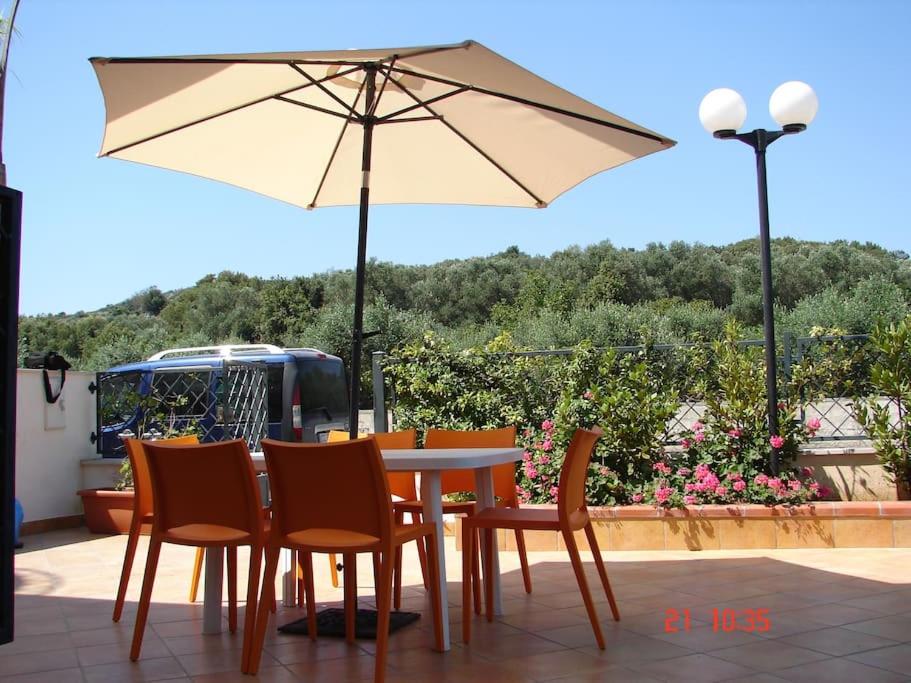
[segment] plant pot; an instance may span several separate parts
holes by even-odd
[[[134,502],[134,490],[119,491],[107,488],[81,490],[76,493],[82,498],[86,525],[91,533],[118,534],[124,534],[129,532]]]

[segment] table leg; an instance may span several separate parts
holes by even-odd
[[[421,472],[421,497],[423,505],[424,522],[433,522],[436,526],[436,535],[439,576],[438,590],[440,591],[442,630],[443,651],[451,650],[450,638],[448,597],[443,529],[443,519],[441,485],[440,470]]]
[[[497,544],[497,534],[495,529],[492,534],[492,560],[491,565],[487,567],[486,556],[483,552],[481,556],[483,565],[483,578],[485,582],[490,581],[493,585],[493,607],[495,616],[503,613],[502,608],[500,584],[499,558]],[[477,504],[479,509],[495,507],[495,501],[492,468],[486,467],[475,470],[475,479],[477,495]]]
[[[222,618],[222,591],[225,549],[221,547],[206,547],[205,552],[205,572],[203,618],[203,634],[210,634],[221,633],[223,629]]]
[[[294,554],[288,548],[282,548],[280,552],[282,571],[282,602],[283,606],[290,607],[296,606],[297,588],[297,574],[296,567],[293,566],[292,559]]]

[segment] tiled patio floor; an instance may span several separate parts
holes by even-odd
[[[492,624],[476,618],[470,646],[460,643],[459,556],[448,538],[450,600],[453,604],[453,649],[445,655],[431,650],[430,615],[391,636],[388,681],[503,681],[748,681],[759,683],[782,681],[911,681],[911,549],[854,549],[604,553],[623,617],[620,623],[611,622],[603,594],[595,590],[607,640],[607,650],[598,651],[565,552],[530,553],[534,594],[525,595],[515,553],[502,552],[505,614]],[[254,681],[239,673],[241,633],[201,636],[202,605],[186,603],[193,549],[164,546],[141,662],[127,661],[145,549],[140,546],[124,619],[115,625],[110,618],[126,537],[95,537],[80,529],[25,537],[26,548],[17,554],[16,642],[0,647],[0,680],[63,683],[71,681]],[[373,641],[359,641],[355,647],[329,637],[312,644],[306,637],[281,635],[270,627],[259,680],[277,682],[370,680],[373,672]],[[746,628],[745,610],[768,610],[768,632],[724,631],[724,623],[713,625],[712,610],[737,610],[737,624]],[[415,554],[406,554],[406,609],[424,612],[426,605]],[[329,585],[327,562],[316,562],[318,599],[339,602],[342,593]],[[373,600],[370,561],[362,561],[358,580],[365,604]],[[301,610],[280,608],[275,623],[286,623],[302,616]],[[689,610],[689,630],[684,625],[685,610]]]

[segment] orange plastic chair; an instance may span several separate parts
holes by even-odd
[[[112,618],[115,623],[120,621],[133,564],[142,526],[151,524],[154,502],[145,453],[141,441],[134,439],[125,439],[124,441],[133,474],[134,486],[134,506],[119,586]],[[195,601],[201,573],[203,553],[203,549],[199,547],[195,559],[190,588],[190,603]],[[194,435],[166,440],[163,442],[177,444],[197,444],[199,439]]]
[[[462,431],[431,429],[426,433],[424,447],[429,448],[459,448],[514,447],[516,436],[515,425],[499,429]],[[499,499],[498,505],[513,508],[519,508],[515,480],[515,464],[507,463],[493,468],[494,494]],[[444,495],[457,492],[476,492],[474,472],[470,470],[449,470],[441,473],[441,491]],[[524,586],[528,594],[532,590],[524,536],[521,530],[515,530],[516,544],[522,570]],[[477,509],[474,501],[457,502],[443,501],[443,512],[447,514],[458,514],[473,515]],[[474,603],[476,614],[481,612],[479,557],[475,555],[471,574],[474,585]],[[413,513],[422,511],[422,503],[416,499],[395,503],[396,513]]]
[[[272,489],[272,525],[266,544],[266,565],[254,640],[246,673],[255,674],[258,670],[268,620],[267,603],[274,597],[276,572],[281,548],[293,549],[305,559],[308,629],[311,638],[316,639],[317,631],[311,552],[333,552],[343,554],[346,569],[344,580],[346,629],[347,640],[352,643],[355,637],[356,589],[356,553],[379,553],[380,563],[376,597],[378,613],[374,680],[378,683],[384,681],[392,590],[392,571],[396,549],[406,542],[423,538],[427,544],[428,568],[431,578],[431,597],[436,645],[442,650],[442,628],[436,547],[436,527],[432,524],[395,525],[390,490],[380,451],[374,437],[343,442],[319,444],[292,443],[263,439],[262,446]]]
[[[591,430],[577,429],[569,446],[560,474],[557,510],[537,510],[506,508],[485,509],[463,520],[462,533],[463,555],[463,572],[469,572],[480,529],[484,530],[484,551],[491,560],[493,529],[521,529],[559,531],[563,537],[599,648],[605,649],[603,636],[589,588],[574,534],[577,530],[584,529],[596,565],[615,620],[620,621],[619,611],[611,588],[586,506],[585,487],[590,459],[596,442],[603,432],[599,428]],[[469,609],[471,585],[463,580],[463,642],[469,644],[471,627]],[[493,620],[493,583],[487,579],[485,586],[487,621]]]
[[[130,655],[131,660],[136,661],[140,653],[162,543],[167,543],[234,550],[243,545],[251,546],[241,669],[246,670],[253,635],[263,548],[267,523],[264,519],[259,486],[246,442],[239,440],[191,445],[176,445],[158,442],[144,443],[155,503],[149,549]],[[229,628],[236,631],[236,613],[229,613]]]
[[[394,432],[380,432],[373,434],[380,449],[412,449],[417,447],[417,431],[413,428]],[[415,501],[417,497],[414,472],[386,472],[391,494],[405,501]],[[393,605],[396,610],[400,609],[402,593],[402,554],[400,548],[396,556],[394,574]],[[423,545],[419,542],[417,547],[425,590],[429,587],[426,556]],[[350,440],[348,432],[332,430],[328,432],[328,442],[333,443]],[[330,569],[333,574],[333,587],[338,587],[336,558],[333,553],[330,557]],[[394,508],[395,523],[399,525],[404,523],[405,511]],[[412,522],[420,523],[422,518],[421,510],[409,512]],[[367,438],[369,434],[361,431],[358,436],[359,439]],[[304,594],[302,589],[299,593]]]

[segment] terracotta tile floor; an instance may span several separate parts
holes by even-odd
[[[491,624],[475,619],[471,645],[460,643],[460,556],[447,539],[454,648],[446,655],[431,650],[430,615],[391,636],[387,680],[395,682],[511,681],[752,681],[756,683],[788,681],[911,681],[911,549],[853,549],[611,552],[604,554],[624,619],[612,622],[603,593],[594,591],[608,646],[603,652],[597,648],[565,553],[531,552],[534,594],[525,595],[515,553],[502,552],[504,615]],[[144,559],[145,545],[140,547],[123,621],[115,625],[110,618],[126,538],[93,536],[81,529],[25,537],[26,547],[16,555],[16,641],[0,648],[0,680],[63,683],[71,681],[254,681],[239,672],[241,634],[201,635],[202,604],[185,602],[193,549],[164,546],[141,661],[132,664],[127,657]],[[372,680],[374,643],[366,640],[352,646],[328,637],[313,643],[301,636],[285,636],[270,627],[259,681],[346,681]],[[405,610],[427,612],[414,546],[406,550]],[[324,604],[340,602],[342,593],[329,584],[328,562],[316,561],[318,599]],[[363,604],[372,605],[371,564],[364,560],[358,580]],[[768,630],[748,633],[747,610],[767,610]],[[297,608],[281,608],[274,620],[279,625],[304,616]],[[724,610],[736,612],[737,631],[725,631]],[[589,580],[598,581],[588,557]]]

